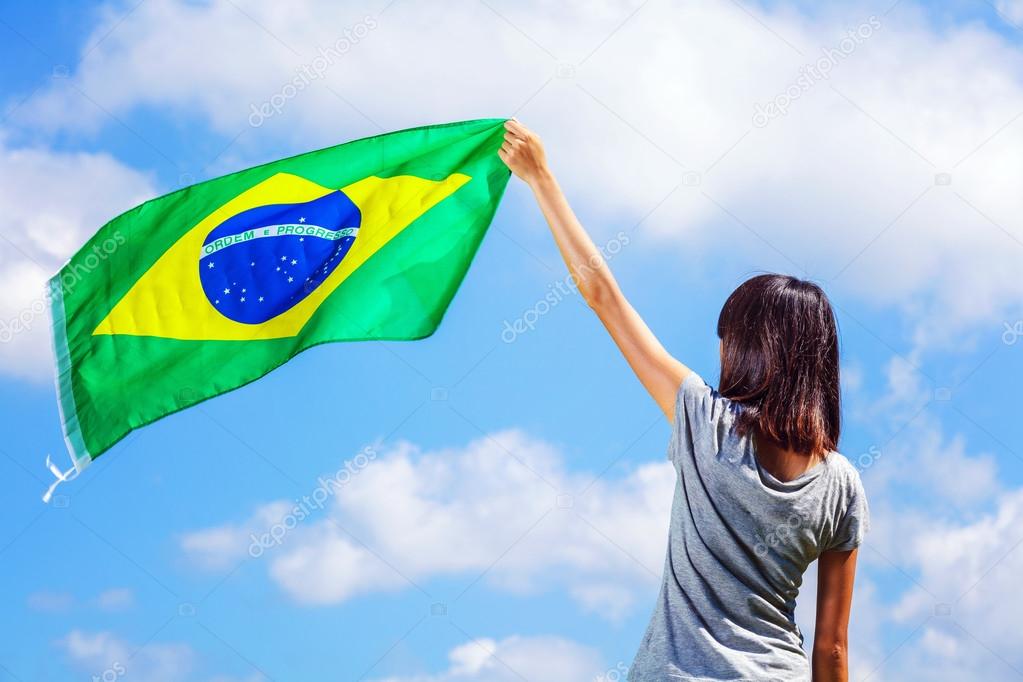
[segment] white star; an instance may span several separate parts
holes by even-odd
[[[218,305],[219,305],[219,299],[217,299],[216,301],[215,299],[215,304]]]
[[[230,290],[229,288],[225,288],[223,293],[226,295],[226,294],[230,294]]]
[[[211,261],[211,262],[208,263],[208,267],[209,269],[213,269],[215,267],[215,263]]]
[[[300,242],[304,242],[304,237],[300,237]]]
[[[242,288],[241,292],[244,293],[246,293],[247,290],[244,288]]]
[[[289,276],[287,280],[289,283],[293,282],[293,277],[291,277]]]
[[[304,217],[300,217],[299,220],[300,223],[305,223],[306,219]]]
[[[243,296],[241,297],[240,298],[240,302],[245,302],[246,300],[247,299]]]
[[[280,260],[282,261],[286,261],[287,259],[287,257],[286,256],[282,256]]]
[[[276,271],[280,271],[281,269],[279,265],[277,268],[276,266]]]
[[[263,302],[264,298],[265,297],[260,296],[258,299],[258,302]]]
[[[250,266],[254,266],[255,264],[255,262],[250,262]]]
[[[297,260],[293,259],[291,261],[291,265],[295,265],[297,264]]]

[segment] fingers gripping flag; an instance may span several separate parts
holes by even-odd
[[[133,429],[257,379],[305,349],[324,342],[378,339],[417,339],[430,335],[437,327],[489,225],[510,175],[496,154],[503,137],[503,119],[490,119],[412,129],[357,141],[263,165],[186,188],[140,205],[106,224],[49,282],[59,401],[64,433],[75,466],[64,474],[48,463],[60,482],[71,478]]]

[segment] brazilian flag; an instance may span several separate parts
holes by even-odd
[[[373,137],[281,160],[194,185],[142,204],[107,223],[49,282],[59,401],[64,434],[76,466],[60,479],[64,481],[136,428],[257,379],[309,347],[326,342],[369,340],[409,340],[427,337],[436,330],[491,221],[510,175],[497,155],[503,136],[503,118],[416,128]]]

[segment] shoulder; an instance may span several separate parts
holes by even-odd
[[[695,372],[690,372],[680,385],[677,398],[676,411],[676,417],[681,417],[685,420],[718,421],[731,417],[738,411],[739,407],[736,403],[724,397],[715,389],[705,382],[703,378]]]
[[[830,540],[826,549],[844,551],[853,549],[861,544],[870,527],[870,513],[866,494],[860,476],[859,470],[845,457],[839,453],[833,452],[828,455],[828,470],[831,481],[827,495],[834,503],[829,512],[832,518],[829,526]]]
[[[827,454],[827,465],[836,481],[850,487],[862,487],[859,470],[849,459],[840,452],[835,451]]]
[[[696,373],[690,373],[683,381],[678,391],[673,422],[672,441],[674,445],[672,458],[676,459],[684,453],[715,453],[734,436],[738,405],[721,395],[711,387]]]
[[[867,502],[867,495],[858,468],[846,457],[838,452],[830,452],[827,459],[827,467],[831,481],[830,486],[840,509],[849,510],[866,510]]]

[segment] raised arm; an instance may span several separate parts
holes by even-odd
[[[603,256],[578,220],[548,166],[541,141],[536,135],[514,119],[506,122],[505,141],[498,155],[512,171],[530,186],[547,221],[563,258],[581,294],[599,318],[639,379],[669,420],[673,420],[675,397],[681,383],[691,371],[669,354],[623,295]]]
[[[829,551],[822,553],[818,560],[818,583],[815,634],[812,658],[812,682],[846,682],[848,678],[847,636],[857,556],[857,549],[849,551]]]

